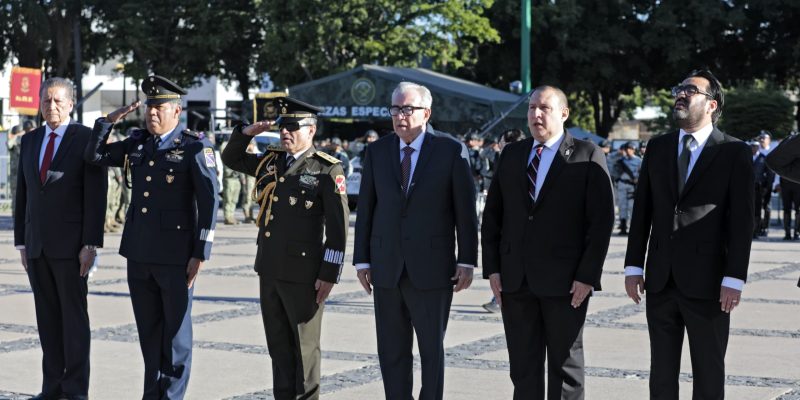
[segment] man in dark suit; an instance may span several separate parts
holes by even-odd
[[[680,362],[684,331],[688,332],[693,373],[693,399],[722,399],[724,395],[724,361],[729,333],[730,313],[738,304],[747,273],[754,222],[754,177],[751,151],[746,144],[719,131],[714,125],[722,111],[723,94],[720,82],[708,70],[696,70],[671,91],[675,101],[673,117],[681,130],[652,139],[643,163],[635,196],[633,214],[625,262],[625,287],[628,295],[637,303],[641,300],[640,294],[647,290],[646,310],[651,346],[650,398],[655,399],[677,399]]]
[[[484,275],[501,307],[509,354],[511,379],[514,384],[514,399],[543,399],[545,391],[544,372],[545,355],[548,362],[548,399],[584,399],[583,349],[581,343],[582,330],[592,289],[600,290],[600,279],[614,221],[613,191],[603,151],[591,142],[574,139],[564,128],[569,112],[566,96],[559,88],[544,86],[534,90],[529,102],[528,125],[533,137],[507,145],[501,154],[489,191],[481,225]]]
[[[795,185],[800,184],[800,135],[795,134],[781,141],[779,146],[772,151],[767,157],[766,161],[768,166],[784,180],[789,180]],[[784,219],[790,219],[790,209],[787,217],[786,211],[784,214]],[[799,224],[796,221],[795,236],[796,238]],[[782,182],[781,191],[785,190]],[[798,280],[798,287],[800,287],[800,280]],[[796,212],[795,217],[800,219]],[[798,190],[793,187],[792,190]]]
[[[423,86],[403,81],[393,92],[390,111],[395,133],[383,137],[368,146],[363,163],[355,232],[354,261],[362,285],[369,294],[375,287],[374,300],[379,359],[386,399],[412,399],[412,340],[415,331],[419,346],[422,368],[422,384],[419,400],[441,399],[443,395],[444,365],[444,351],[443,344],[453,293],[469,287],[477,260],[477,220],[473,182],[465,146],[446,134],[437,132],[427,123],[430,118],[432,98],[429,90]],[[454,255],[456,243],[458,254]]]
[[[322,109],[288,97],[270,99],[280,113],[277,120],[260,121],[246,127],[236,126],[222,155],[226,167],[256,177],[260,210],[257,220],[259,228],[255,269],[259,276],[261,311],[270,356],[272,360],[274,395],[277,400],[319,399],[321,354],[320,343],[321,323],[325,300],[339,278],[344,259],[347,229],[349,223],[345,173],[339,159],[313,147],[313,139],[317,129],[317,114]],[[269,147],[263,155],[249,154],[246,150],[253,137],[275,125],[279,126],[282,146]]]
[[[84,159],[95,164],[114,167],[124,167],[125,184],[129,173],[133,198],[127,214],[119,252],[127,261],[128,284],[145,367],[142,399],[180,399],[184,397],[191,370],[192,346],[191,306],[195,279],[204,262],[210,258],[218,207],[216,161],[212,145],[202,134],[177,128],[181,111],[181,95],[186,94],[181,87],[165,78],[155,75],[145,79],[141,86],[146,96],[146,130],[136,130],[123,141],[106,143],[115,124],[139,106],[139,101],[119,109],[96,121],[91,139],[85,148]]]
[[[107,182],[106,173],[102,168],[84,163],[83,150],[91,134],[90,128],[77,124],[69,124],[74,99],[72,83],[62,78],[50,78],[44,82],[40,94],[40,112],[47,123],[22,137],[17,182],[15,221],[15,243],[28,274],[34,296],[39,337],[43,352],[43,381],[41,392],[35,399],[86,399],[88,395],[89,373],[90,326],[87,305],[87,274],[94,261],[97,246],[102,246]]]

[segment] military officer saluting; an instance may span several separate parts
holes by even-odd
[[[348,221],[348,214],[345,176],[339,160],[313,147],[312,141],[317,129],[317,114],[322,109],[288,97],[279,97],[271,99],[279,115],[276,121],[260,121],[248,126],[235,128],[221,158],[225,166],[256,177],[256,197],[260,207],[257,223],[259,228],[255,270],[259,274],[261,307],[269,352],[272,360],[275,399],[318,399],[320,394],[320,329],[324,302],[339,277],[344,259]],[[253,136],[270,129],[274,124],[279,127],[282,146],[268,149],[263,155],[247,154],[246,149]]]
[[[132,194],[119,252],[127,259],[129,288],[145,366],[143,399],[180,399],[184,397],[191,366],[192,344],[191,310],[194,281],[204,261],[209,260],[218,206],[215,156],[211,143],[201,134],[177,128],[181,111],[181,98],[186,92],[175,83],[157,75],[146,78],[141,86],[146,96],[146,130],[136,130],[122,142],[106,143],[114,124],[138,107],[140,102],[119,109],[96,121],[93,133],[85,152],[86,161],[100,165],[125,168],[125,182],[131,184]]]

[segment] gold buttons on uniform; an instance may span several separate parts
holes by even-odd
[[[154,161],[150,160],[152,161],[149,161],[148,165],[150,166],[154,166],[155,162],[154,164]]]
[[[307,254],[304,252],[302,252],[301,255],[304,256]]]
[[[276,202],[279,200],[278,196],[273,196],[273,201]]]
[[[180,225],[179,225],[177,225],[177,229],[179,229],[180,231],[181,227]]]
[[[145,191],[143,194],[144,197],[149,197],[150,193],[149,195],[149,192]]]
[[[268,231],[265,232],[265,237],[270,237],[271,235],[272,234]]]
[[[142,213],[147,213],[148,211],[146,207],[142,208]]]
[[[284,182],[285,180],[285,178],[284,177],[280,177],[279,180],[279,182]]]
[[[269,219],[272,220],[274,219],[274,215],[271,214]]]
[[[151,176],[146,176],[146,181],[148,181],[148,182],[152,180]]]

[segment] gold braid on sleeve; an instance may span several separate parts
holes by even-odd
[[[266,210],[263,226],[268,226],[273,198],[273,193],[277,184],[277,174],[274,169],[268,169],[267,173],[259,177],[259,174],[262,168],[266,165],[270,165],[276,158],[276,153],[270,153],[262,159],[257,168],[255,174],[258,178],[255,186],[250,195],[253,200],[259,204],[259,212],[256,221],[256,226],[261,226],[262,216]],[[271,175],[273,180],[274,181],[266,183],[266,184],[263,190],[259,193],[258,189],[262,181],[270,179]]]

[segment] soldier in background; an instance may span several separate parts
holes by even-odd
[[[635,155],[636,145],[632,142],[626,142],[621,148],[624,155],[615,161],[614,166],[614,173],[617,192],[617,198],[619,210],[619,225],[618,227],[620,235],[627,235],[628,225],[632,211],[634,194],[642,162],[642,159]]]
[[[750,144],[753,155],[753,167],[755,187],[754,195],[755,213],[755,222],[753,236],[754,239],[758,237],[766,235],[764,226],[768,226],[768,219],[766,225],[762,219],[762,212],[765,208],[769,209],[769,205],[765,207],[762,203],[766,199],[765,192],[770,192],[770,199],[775,174],[766,166],[766,156],[761,150],[760,144],[756,141],[751,141]],[[767,218],[769,218],[769,212],[767,212]],[[791,221],[791,210],[789,214]]]
[[[335,137],[330,140],[329,154],[331,155],[340,161],[344,172],[346,177],[350,175],[352,171],[351,170],[350,159],[347,153],[343,148],[343,144],[340,138]]]
[[[223,178],[222,182],[223,190],[223,203],[224,225],[235,225],[239,223],[235,217],[235,211],[240,198],[240,194],[242,190],[244,174],[231,168],[223,168]],[[226,148],[229,142],[224,142],[221,146],[222,152]]]
[[[122,171],[120,167],[111,167],[107,169],[108,182],[107,201],[104,228],[104,233],[114,233],[119,232],[120,227],[117,223],[116,218],[116,214],[120,205],[122,194],[122,188],[124,185]],[[112,133],[109,137],[108,143],[118,142],[118,136]]]
[[[758,236],[767,237],[771,219],[772,179],[769,184],[765,185],[760,185],[756,181],[756,189],[759,193],[760,198],[756,202],[756,229]],[[756,138],[759,147],[758,151],[764,158],[771,152],[771,134],[767,131],[763,129]]]
[[[121,225],[125,224],[127,212],[131,203],[131,189],[129,186],[129,181],[122,170],[123,174],[123,183],[121,186],[121,197],[119,206],[116,211],[115,220]],[[134,127],[129,127],[124,135],[118,135],[118,140],[121,141],[128,137],[138,128]]]
[[[491,173],[489,167],[489,163],[482,153],[482,148],[484,140],[477,132],[471,132],[466,135],[465,139],[468,150],[470,165],[475,185],[475,193],[480,194],[489,189],[485,184],[491,177]]]
[[[256,220],[253,214],[254,201],[253,196],[255,195],[254,191],[256,187],[256,177],[244,174],[243,188],[241,198],[242,207],[245,219],[244,223],[255,223]],[[257,154],[257,147],[254,141],[251,141],[247,148],[247,154]]]

